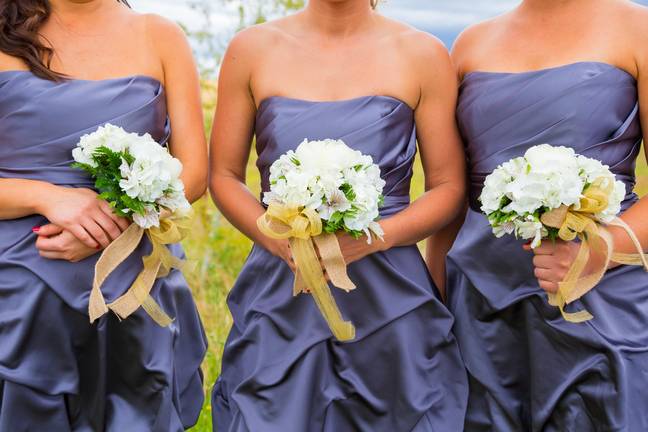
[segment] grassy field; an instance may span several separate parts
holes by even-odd
[[[196,228],[185,244],[187,254],[191,260],[198,264],[194,272],[188,278],[205,326],[210,346],[203,368],[205,375],[206,404],[199,422],[192,431],[197,432],[211,431],[210,390],[220,370],[222,352],[232,320],[226,305],[226,297],[240,270],[251,247],[251,242],[232,227],[220,214],[209,199],[205,198],[196,204],[197,215]],[[648,192],[648,168],[642,155],[638,169],[639,179],[637,190],[642,196]],[[252,160],[248,169],[248,185],[256,195],[259,191],[259,177]],[[420,196],[423,189],[423,181],[420,167],[417,163],[417,168],[412,188],[412,197]],[[214,100],[209,96],[215,94],[215,88],[205,85],[205,94],[208,95],[205,107],[206,117],[211,120],[213,114]]]

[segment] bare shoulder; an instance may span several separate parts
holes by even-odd
[[[0,72],[5,71],[23,70],[27,70],[27,67],[23,61],[17,58],[0,51]]]
[[[390,20],[398,51],[407,56],[408,63],[416,68],[421,67],[429,71],[439,67],[447,67],[450,63],[448,50],[441,40],[429,33],[414,28],[408,25],[395,21]]]
[[[245,59],[251,60],[255,59],[259,60],[263,55],[271,55],[272,51],[280,45],[285,40],[288,35],[286,28],[287,17],[281,19],[251,26],[240,31],[231,39],[226,53],[226,57],[235,57],[240,60]]]
[[[469,71],[474,67],[473,63],[476,53],[483,52],[484,47],[492,37],[498,33],[497,31],[504,23],[508,18],[509,14],[507,13],[472,25],[462,31],[455,41],[452,48],[451,53],[453,61],[461,75]]]
[[[172,44],[174,45],[179,43],[183,45],[187,43],[187,38],[184,29],[178,24],[166,18],[156,14],[135,14],[136,18],[135,19],[140,21],[145,27],[150,38],[151,38],[159,44]]]
[[[642,52],[648,52],[648,7],[629,1],[615,2],[612,6],[617,13],[619,28],[622,29],[621,33],[632,39],[629,41],[633,47]]]
[[[642,70],[648,69],[648,8],[632,1],[601,0],[602,5],[599,10],[600,18],[599,25],[606,25],[609,29],[607,40],[616,50],[615,54],[617,58],[616,62],[636,77],[640,75]]]

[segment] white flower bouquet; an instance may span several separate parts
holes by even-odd
[[[324,232],[329,233],[344,231],[357,238],[365,234],[369,243],[374,236],[381,238],[384,232],[376,221],[379,216],[379,209],[383,203],[382,193],[385,182],[380,176],[380,168],[373,162],[372,158],[348,147],[342,140],[312,141],[304,140],[295,151],[289,151],[272,164],[270,171],[271,190],[264,194],[263,202],[268,205],[275,203],[290,207],[296,207],[314,210],[322,220]]]
[[[582,322],[593,318],[587,311],[568,313],[564,311],[565,305],[577,300],[597,285],[602,279],[611,261],[628,265],[642,265],[648,270],[648,263],[638,239],[627,224],[617,217],[626,194],[625,184],[617,180],[611,170],[599,161],[576,154],[573,149],[545,144],[528,149],[524,156],[513,159],[501,165],[485,179],[485,185],[480,197],[481,209],[487,216],[495,236],[501,237],[508,233],[531,242],[531,248],[537,248],[544,239],[572,241],[578,238],[580,242],[579,252],[565,278],[559,285],[558,293],[549,293],[549,303],[560,308],[564,318],[571,322]],[[637,254],[615,253],[612,235],[606,230],[607,225],[622,228],[627,233],[637,250]],[[595,254],[600,258],[586,275],[586,267]]]
[[[380,169],[370,157],[350,148],[342,141],[329,139],[322,141],[304,140],[295,151],[290,151],[280,157],[270,168],[270,190],[264,194],[263,201],[269,206],[266,212],[258,221],[259,230],[271,238],[289,240],[297,271],[293,293],[310,292],[335,337],[342,341],[351,340],[355,337],[355,329],[351,323],[344,321],[332,296],[322,268],[326,269],[326,275],[334,286],[349,291],[356,288],[346,273],[346,265],[335,233],[343,231],[358,239],[365,234],[369,243],[375,238],[382,238],[384,234],[378,222],[379,209],[383,203],[383,190],[385,182],[380,175]]]
[[[486,178],[484,188],[480,197],[481,209],[487,216],[496,237],[513,234],[519,238],[532,241],[531,246],[534,248],[540,245],[542,239],[547,238],[554,239],[558,238],[559,229],[542,223],[543,215],[559,208],[570,207],[577,211],[581,208],[581,201],[592,187],[605,192],[606,205],[593,214],[594,221],[607,224],[616,218],[626,193],[624,182],[617,181],[607,166],[596,160],[575,154],[574,149],[543,144],[529,149],[524,156],[513,159],[501,165]]]
[[[74,166],[84,170],[95,179],[95,186],[100,192],[100,197],[109,202],[117,214],[130,219],[143,228],[159,227],[160,216],[163,210],[173,213],[187,210],[191,207],[185,197],[184,186],[180,178],[182,164],[148,134],[142,135],[127,132],[121,128],[108,124],[99,128],[96,132],[83,136],[73,152]]]
[[[183,262],[171,254],[166,245],[180,242],[190,230],[191,207],[185,196],[183,183],[180,178],[182,164],[148,134],[142,135],[127,132],[122,128],[107,124],[93,133],[83,136],[73,152],[74,166],[86,172],[94,179],[96,188],[100,193],[99,197],[109,202],[117,215],[131,219],[134,223],[105,249],[95,265],[95,276],[89,302],[89,314],[91,323],[111,310],[122,319],[126,319],[141,306],[160,326],[168,326],[172,321],[149,294],[156,278],[164,276],[173,268],[181,269]],[[126,293],[114,302],[107,305],[101,291],[102,284],[108,277],[139,245],[144,234],[148,235],[152,248],[151,254],[143,258],[143,270]]]

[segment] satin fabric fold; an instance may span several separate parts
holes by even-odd
[[[31,228],[48,223],[43,217],[36,215],[19,219],[0,221],[0,383],[0,431],[29,430],[79,431],[84,430],[113,430],[180,431],[196,422],[202,404],[203,396],[200,366],[206,350],[206,338],[189,289],[181,273],[176,271],[156,282],[151,294],[176,320],[169,328],[160,328],[140,310],[123,323],[114,316],[107,316],[90,326],[87,311],[97,255],[78,263],[44,259],[39,256]],[[166,144],[170,133],[164,89],[154,78],[139,76],[99,81],[72,80],[57,82],[43,80],[26,71],[0,72],[0,178],[19,178],[39,180],[63,186],[92,188],[93,181],[80,170],[71,168],[73,149],[83,134],[92,132],[105,123],[111,123],[137,133],[149,133],[162,145]],[[151,252],[150,242],[145,238],[129,258],[108,278],[102,289],[108,301],[114,301],[128,289],[142,268],[142,258]],[[173,245],[170,250],[177,257],[183,257],[181,246]]]
[[[456,318],[455,332],[469,373],[471,390],[465,430],[513,432],[526,431],[618,431],[631,432],[648,430],[648,375],[644,366],[648,361],[648,276],[640,267],[621,267],[608,272],[600,284],[582,298],[566,308],[568,313],[586,309],[594,315],[593,320],[578,325],[564,321],[557,308],[550,307],[534,276],[533,254],[522,250],[523,242],[510,237],[495,239],[477,201],[486,176],[501,163],[523,154],[529,147],[544,143],[573,147],[576,152],[603,161],[626,185],[628,194],[623,205],[624,210],[636,202],[634,170],[642,139],[636,80],[624,70],[603,63],[583,62],[556,68],[517,74],[476,72],[467,75],[461,86],[457,116],[468,154],[471,185],[471,207],[448,258],[448,283],[449,305]]]
[[[222,373],[214,388],[212,400],[215,430],[219,432],[247,432],[360,431],[383,432],[462,431],[467,392],[466,374],[452,332],[453,319],[441,302],[418,249],[414,246],[396,248],[372,255],[348,266],[348,275],[358,288],[348,293],[334,288],[332,293],[345,319],[356,326],[356,339],[345,344],[335,340],[312,299],[304,295],[293,297],[293,273],[283,261],[256,244],[227,300],[234,322],[224,353]],[[336,102],[312,102],[280,97],[268,98],[260,104],[256,120],[258,162],[263,190],[268,191],[269,166],[284,153],[304,140],[341,139],[349,146],[371,156],[379,164],[385,181],[386,206],[381,211],[382,217],[388,217],[407,207],[413,162],[416,154],[416,133],[412,109],[404,103],[391,97],[372,96]]]

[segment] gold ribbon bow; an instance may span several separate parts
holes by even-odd
[[[120,319],[126,319],[141,306],[158,325],[164,327],[170,325],[173,321],[150,295],[151,290],[156,279],[167,276],[172,269],[182,269],[186,262],[172,255],[166,245],[178,243],[184,239],[190,231],[191,211],[184,214],[162,215],[159,227],[144,229],[133,223],[113,242],[105,249],[95,266],[95,274],[89,304],[89,316],[92,323],[110,311],[114,312]],[[143,258],[143,269],[126,293],[110,304],[106,304],[105,299],[101,291],[101,287],[110,274],[133,253],[140,243],[145,232],[153,246],[151,254]]]
[[[322,267],[326,270],[328,276],[333,285],[348,292],[356,288],[355,284],[349,279],[346,269],[346,265],[337,238],[334,234],[323,233],[322,221],[315,210],[293,208],[277,204],[271,204],[265,213],[256,221],[261,232],[271,238],[278,239],[288,239],[297,269],[293,290],[294,296],[304,293],[311,292],[317,305],[333,334],[339,341],[347,341],[355,339],[355,328],[351,322],[344,321],[326,280]],[[321,259],[321,265],[315,247],[319,252]]]
[[[635,254],[622,254],[614,252],[613,237],[607,229],[596,220],[595,215],[605,210],[608,206],[608,198],[614,189],[614,181],[602,178],[596,180],[584,193],[578,208],[574,206],[563,206],[542,215],[541,220],[544,225],[558,229],[558,238],[568,242],[579,238],[581,242],[579,250],[575,260],[564,279],[559,285],[557,293],[549,293],[549,303],[559,308],[565,320],[569,322],[578,323],[590,320],[594,317],[585,310],[574,313],[565,312],[564,307],[583,296],[597,285],[605,275],[611,261],[628,265],[643,265],[648,271],[648,261],[636,236],[629,226],[617,217],[606,225],[622,228],[628,235],[639,253]],[[602,256],[602,262],[588,275],[582,276],[593,252]]]

